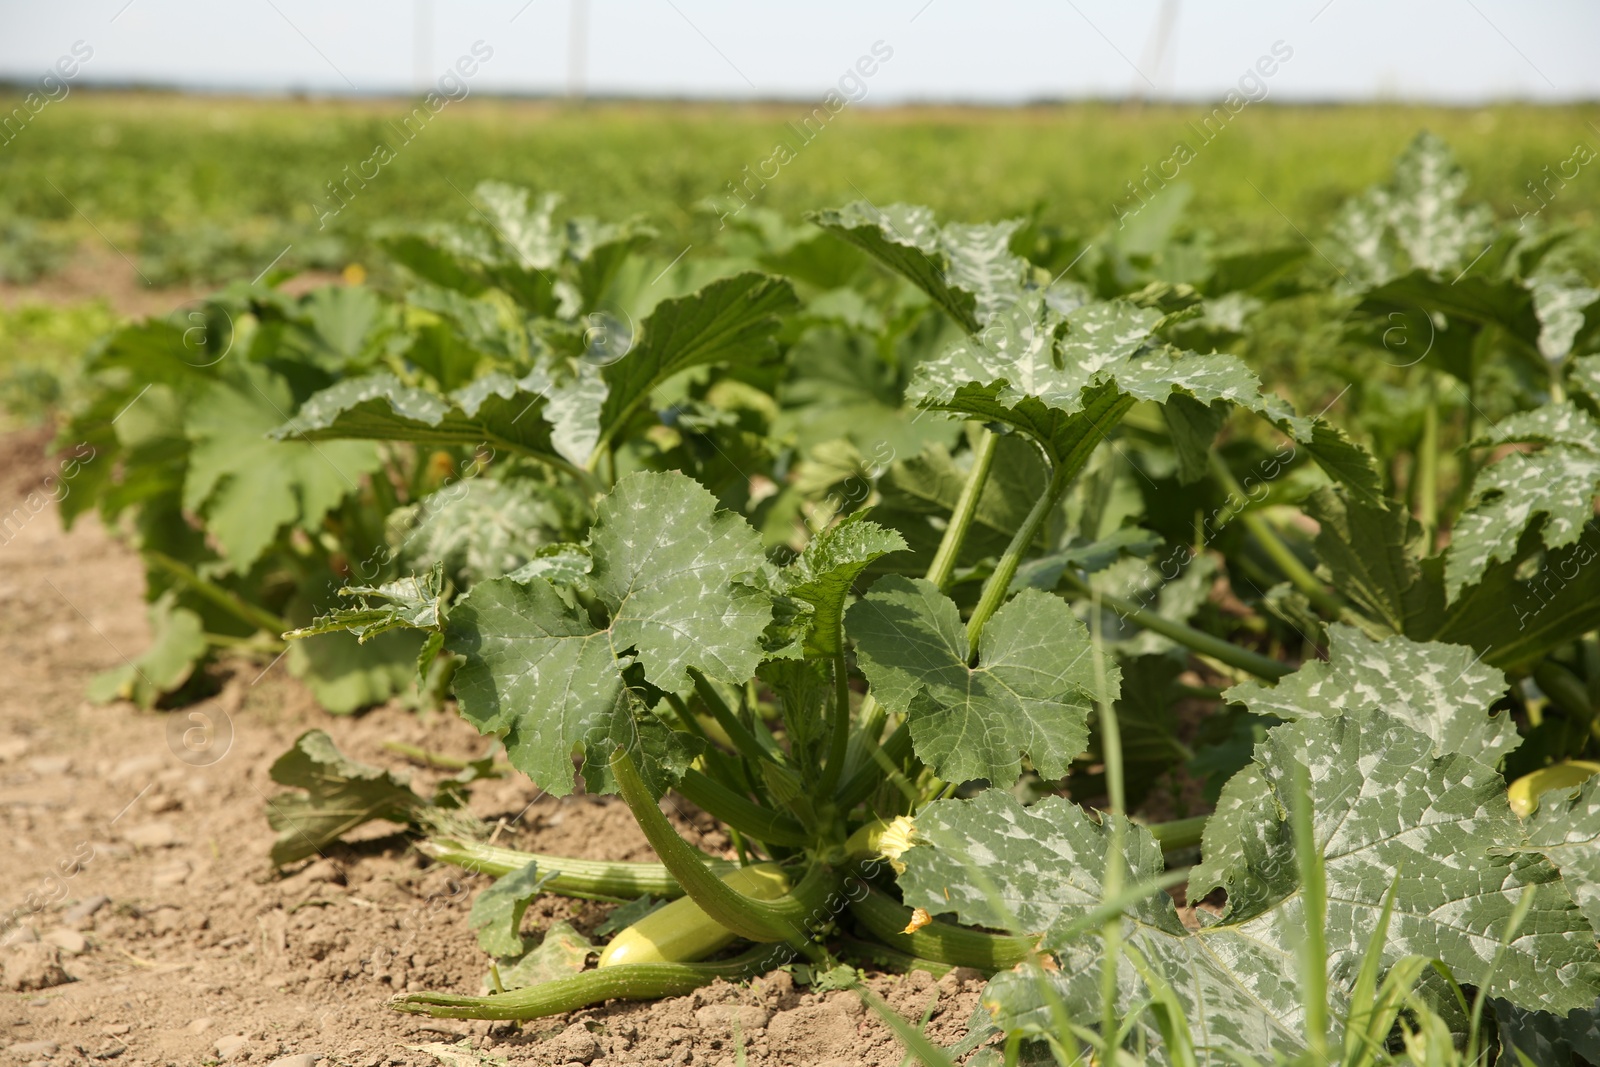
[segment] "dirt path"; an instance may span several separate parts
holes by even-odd
[[[428,988],[477,993],[487,967],[465,923],[473,896],[488,880],[429,863],[380,827],[283,877],[267,866],[269,765],[303,729],[319,725],[355,758],[400,768],[381,742],[394,739],[464,756],[481,751],[482,739],[453,715],[420,716],[391,705],[357,718],[335,719],[319,711],[280,665],[234,663],[215,698],[170,714],[87,704],[82,695],[90,677],[141,651],[147,639],[138,562],[91,518],[63,533],[52,506],[27,519],[0,548],[0,641],[0,853],[6,857],[0,938],[7,991],[0,994],[0,1063],[146,1065],[215,1063],[381,1065],[449,1063],[422,1047],[466,1041],[491,1059],[468,1053],[459,1063],[733,1064],[739,1043],[750,1065],[900,1064],[905,1053],[851,994],[796,994],[787,974],[778,971],[746,987],[719,986],[653,1005],[615,1005],[527,1025],[433,1022],[397,1015],[383,1006],[393,992]],[[475,785],[474,813],[510,824],[500,843],[597,858],[649,858],[649,848],[619,804],[580,797],[554,800],[519,778]],[[914,975],[873,981],[892,1004],[915,1023],[932,1007],[931,1035],[946,1044],[960,1036],[977,1000],[978,980]],[[43,433],[0,437],[0,516],[25,501],[46,473]],[[564,917],[585,932],[605,917],[606,906],[545,898],[529,910],[527,932]],[[181,742],[183,733],[210,721],[219,739],[197,756]],[[714,832],[701,841],[706,848],[726,847]]]

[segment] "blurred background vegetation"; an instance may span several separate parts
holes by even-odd
[[[496,179],[564,194],[568,210],[611,219],[642,216],[661,232],[660,251],[721,243],[718,214],[736,206],[729,183],[742,183],[808,113],[801,104],[562,103],[475,98],[452,104],[407,143],[394,131],[413,105],[400,99],[345,100],[232,98],[80,90],[0,147],[0,402],[14,420],[35,421],[59,400],[66,366],[95,338],[126,317],[163,313],[213,286],[258,274],[288,248],[275,266],[327,276],[367,260],[371,232],[388,222],[467,218],[473,210],[466,196],[481,179]],[[1487,202],[1502,219],[1540,207],[1528,188],[1571,157],[1576,145],[1600,143],[1600,105],[1451,108],[1393,105],[1290,107],[1253,104],[1216,133],[1200,130],[1206,106],[1105,104],[1005,108],[920,107],[844,110],[769,181],[746,184],[752,203],[795,223],[806,210],[857,200],[926,202],[945,218],[985,221],[1026,214],[1052,232],[1092,239],[1133,202],[1128,182],[1144,180],[1184,142],[1194,155],[1148,212],[1182,212],[1178,228],[1228,242],[1316,242],[1341,200],[1386,176],[1393,160],[1419,129],[1431,129],[1451,144],[1473,181],[1467,197]],[[1567,182],[1540,212],[1540,224],[1593,225],[1600,202],[1600,179]],[[327,189],[370,158],[380,142],[396,146],[395,157],[319,227],[319,216],[334,204]],[[0,92],[0,114],[18,101]]]

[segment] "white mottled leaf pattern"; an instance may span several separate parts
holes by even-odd
[[[1107,397],[1165,403],[1179,395],[1204,404],[1222,402],[1251,408],[1302,437],[1310,433],[1309,421],[1296,419],[1285,402],[1261,392],[1259,380],[1240,360],[1230,355],[1184,353],[1165,344],[1152,334],[1161,312],[1121,301],[1083,305],[1064,314],[1054,311],[1037,292],[1019,301],[982,332],[952,344],[937,357],[919,366],[906,395],[924,407],[1008,424],[1036,439],[1058,463],[1088,436],[1097,443],[1121,413],[1106,413]]]
[[[1310,773],[1313,832],[1326,872],[1330,1007],[1336,1026],[1388,894],[1395,894],[1383,962],[1414,955],[1442,960],[1464,982],[1479,982],[1497,959],[1487,993],[1560,1013],[1589,1006],[1600,993],[1600,959],[1593,932],[1555,867],[1542,857],[1518,851],[1525,834],[1506,802],[1503,777],[1481,762],[1457,754],[1434,758],[1431,739],[1373,709],[1334,718],[1309,716],[1271,730],[1240,788],[1230,790],[1221,820],[1206,832],[1207,867],[1190,886],[1194,898],[1220,883],[1235,893],[1225,920],[1185,933],[1167,896],[1155,895],[1126,910],[1124,941],[1174,988],[1205,1064],[1233,1063],[1240,1048],[1294,1053],[1303,1045],[1304,1004],[1297,975],[1306,919],[1292,835],[1286,825],[1296,763]],[[1101,942],[1097,928],[1066,938],[1067,927],[1096,905],[1110,832],[1064,800],[1052,797],[1026,810],[1012,797],[991,792],[971,801],[935,801],[920,812],[900,883],[908,905],[1041,938],[1060,960],[1060,971],[1048,975],[1008,972],[993,979],[983,1001],[1006,1027],[1050,1026],[1038,983],[1046,980],[1077,1018],[1098,1016]],[[1125,886],[1157,877],[1163,869],[1154,839],[1139,828],[1127,832]],[[1126,958],[1119,968],[1118,1011],[1124,1015],[1149,999],[1143,980]],[[1146,1015],[1135,1023],[1158,1051],[1161,1037]],[[1528,910],[1512,937],[1505,932],[1520,901]]]
[[[1538,348],[1546,360],[1558,363],[1571,352],[1573,343],[1585,320],[1585,310],[1600,297],[1600,291],[1586,284],[1583,278],[1575,272],[1564,272],[1558,275],[1540,275],[1530,279],[1536,312],[1540,325]]]
[[[1538,856],[1503,853],[1523,840],[1523,832],[1506,799],[1504,779],[1485,763],[1456,753],[1435,758],[1431,739],[1378,710],[1367,709],[1332,718],[1311,715],[1272,730],[1255,752],[1256,769],[1280,812],[1297,802],[1291,782],[1294,763],[1304,765],[1311,780],[1314,835],[1323,855],[1328,901],[1327,931],[1331,973],[1353,977],[1391,886],[1398,887],[1384,961],[1411,954],[1441,959],[1464,981],[1478,980],[1499,949],[1510,917],[1524,894],[1533,894],[1528,914],[1501,954],[1489,991],[1518,1003],[1567,1010],[1591,1004],[1600,993],[1600,958],[1592,929],[1572,900],[1557,869]],[[1297,878],[1292,835],[1282,829],[1279,848],[1254,854],[1222,834],[1207,834],[1207,868],[1223,886],[1249,878],[1285,887]],[[1296,891],[1271,906],[1229,907],[1227,924],[1260,941],[1292,951],[1301,937],[1303,902]],[[1190,882],[1191,893],[1210,891],[1207,878]]]
[[[1418,135],[1397,161],[1390,184],[1373,188],[1343,204],[1330,234],[1330,253],[1350,286],[1380,285],[1413,267],[1439,273],[1461,268],[1487,246],[1493,231],[1493,214],[1486,205],[1460,206],[1469,180],[1446,143],[1435,135],[1425,132]]]
[[[855,245],[919,287],[969,333],[985,328],[1020,296],[1028,264],[1009,250],[1009,240],[1021,224],[1019,220],[990,224],[940,226],[928,207],[893,204],[880,209],[862,200],[838,209],[815,213],[809,218],[816,224]]]
[[[1109,828],[1064,798],[1048,797],[1025,809],[1013,796],[992,790],[970,800],[935,800],[915,816],[914,846],[900,857],[907,867],[898,880],[907,903],[935,914],[954,914],[962,921],[1041,938],[1041,947],[1059,956],[1061,970],[1047,974],[1024,969],[996,974],[983,994],[983,1003],[1003,1028],[1052,1033],[1056,1027],[1040,983],[1046,983],[1076,1019],[1099,1017],[1101,971],[1099,925],[1074,935],[1070,927],[1086,918],[1102,901]],[[1202,1064],[1234,1064],[1236,1050],[1269,1048],[1289,1054],[1303,1046],[1303,1004],[1293,952],[1219,926],[1193,933],[1184,930],[1171,897],[1158,892],[1129,907],[1124,924],[1125,943],[1171,984],[1192,1027]],[[1160,847],[1146,830],[1124,823],[1122,884],[1127,887],[1159,877],[1164,869]],[[1125,955],[1118,971],[1118,1015],[1129,1013],[1148,996],[1142,979]],[[1159,1031],[1143,1015],[1136,1026],[1156,1053],[1162,1048]],[[1342,1008],[1342,998],[1336,991],[1334,1008]]]
[[[1539,800],[1539,806],[1525,822],[1526,838],[1523,849],[1541,854],[1560,870],[1572,896],[1582,909],[1596,932],[1600,935],[1600,776],[1591,776],[1581,786],[1546,792]]]
[[[1501,671],[1480,663],[1481,657],[1468,646],[1417,642],[1398,636],[1375,642],[1353,627],[1337,623],[1329,626],[1330,660],[1309,662],[1273,687],[1250,681],[1227,690],[1226,698],[1247,704],[1253,712],[1294,720],[1308,715],[1335,716],[1359,709],[1376,708],[1432,738],[1434,756],[1456,753],[1472,756],[1492,765],[1521,742],[1508,713],[1488,715],[1488,707],[1503,694],[1507,683]]]
[[[1465,586],[1479,579],[1493,562],[1514,560],[1524,529],[1542,517],[1540,537],[1547,548],[1558,548],[1575,543],[1594,516],[1594,497],[1600,490],[1600,425],[1571,403],[1551,404],[1507,417],[1495,427],[1492,438],[1473,441],[1474,446],[1528,442],[1546,446],[1536,453],[1515,452],[1477,473],[1468,505],[1457,519],[1445,564],[1446,589],[1453,600]]]
[[[996,612],[981,635],[977,668],[968,666],[972,652],[956,605],[931,582],[892,576],[881,579],[848,613],[848,630],[857,643],[858,660],[877,700],[887,709],[907,716],[916,754],[942,777],[955,782],[984,778],[999,786],[1014,784],[1021,772],[1021,755],[1027,753],[1041,776],[1058,779],[1087,744],[1087,715],[1097,696],[1097,660],[1086,628],[1062,599],[1036,590],[1024,590]],[[1108,701],[1117,696],[1119,677],[1114,662],[1099,660]]]
[[[509,760],[549,792],[560,796],[572,790],[570,754],[599,745],[642,744],[621,672],[636,661],[648,682],[672,692],[688,688],[690,667],[724,681],[743,682],[752,675],[761,657],[761,634],[772,616],[769,597],[737,580],[764,564],[758,537],[739,516],[717,512],[715,497],[683,474],[640,473],[624,478],[599,505],[588,544],[592,561],[587,584],[609,613],[609,624],[601,629],[545,577],[529,576],[524,583],[507,578],[482,583],[453,607],[446,628],[446,648],[467,658],[455,679],[461,713],[484,733],[504,733]],[[592,787],[608,781],[603,759],[589,762],[584,771]]]

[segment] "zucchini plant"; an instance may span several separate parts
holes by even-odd
[[[1451,581],[1454,570],[1405,563],[1405,514],[1389,502],[1374,458],[1330,423],[1297,415],[1233,356],[1185,350],[1172,340],[1192,314],[1136,299],[1101,300],[1012,252],[1015,225],[939,225],[925,209],[855,204],[812,221],[908,281],[954,325],[946,344],[910,369],[903,392],[914,406],[968,423],[971,445],[919,577],[892,563],[926,527],[878,521],[894,512],[847,508],[786,560],[749,521],[684,472],[642,469],[612,443],[678,370],[751,357],[751,338],[735,325],[698,327],[725,341],[680,344],[677,323],[740,323],[769,311],[784,283],[753,275],[717,283],[646,326],[636,351],[602,370],[582,402],[510,378],[474,393],[532,405],[546,421],[500,430],[494,414],[471,425],[551,465],[593,494],[588,533],[446,603],[419,579],[350,591],[362,599],[300,633],[411,629],[448,662],[461,715],[503,744],[510,764],[558,797],[576,788],[620,794],[659,858],[648,877],[672,903],[618,932],[592,971],[564,934],[530,950],[520,939],[517,911],[483,945],[500,958],[488,995],[428,991],[396,997],[398,1010],[456,1018],[528,1019],[614,998],[666,996],[802,958],[815,974],[853,963],[980,967],[993,974],[975,1036],[1094,1045],[1106,1063],[1123,1047],[1163,1062],[1229,1062],[1267,1047],[1287,1055],[1387,1042],[1404,1006],[1452,1024],[1451,1010],[1583,1012],[1600,996],[1593,866],[1597,778],[1565,781],[1515,812],[1501,768],[1524,741],[1505,705],[1505,674],[1589,628],[1573,611],[1508,657],[1490,657],[1455,639],[1488,613],[1428,599],[1430,633],[1410,627],[1411,581]],[[1183,481],[1231,477],[1213,442],[1236,408],[1316,463],[1329,591],[1303,563],[1294,576],[1318,587],[1332,654],[1298,669],[1107,589],[1096,575],[1137,543],[1123,533],[1086,545],[1064,530],[1065,501],[1120,443],[1158,435]],[[1150,826],[1130,822],[1118,708],[1148,666],[1118,653],[1103,631],[1108,610],[1209,662],[1264,733],[1226,777],[1214,816]],[[285,431],[319,439],[430,439],[476,417],[459,396],[446,405],[371,378],[312,398]],[[442,838],[423,846],[434,857],[502,876],[480,903],[550,892],[628,899],[640,868],[534,856]],[[719,819],[738,845],[738,870],[684,841],[660,807],[670,790]],[[1023,463],[1038,471],[993,553],[968,555],[991,482],[1012,486]],[[1025,806],[1017,794],[1061,780],[1092,742],[1106,765],[1100,811],[1054,795]],[[1225,892],[1226,908],[1187,927],[1169,896],[1165,853],[1200,848],[1189,898]],[[1549,449],[1588,447],[1565,408],[1525,428]],[[1380,577],[1347,565],[1381,558],[1338,541],[1393,533]],[[1478,551],[1467,536],[1467,581],[1510,554]],[[1251,524],[1287,570],[1296,560],[1269,525]],[[1566,526],[1542,535],[1553,552],[1572,542]],[[565,452],[551,435],[569,411],[573,420]],[[537,979],[505,984],[529,960]]]

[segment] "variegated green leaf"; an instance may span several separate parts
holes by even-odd
[[[1596,932],[1600,936],[1600,776],[1591,776],[1581,786],[1546,792],[1539,800],[1539,806],[1525,821],[1525,850],[1539,853],[1560,869],[1569,892],[1585,913]]]
[[[1019,296],[1028,265],[1009,250],[1009,241],[1021,222],[970,225],[950,224],[939,226],[930,208],[895,204],[880,209],[862,200],[839,209],[817,212],[808,217],[817,225],[847,240],[915,284],[969,333],[983,329]]]
[[[1559,362],[1570,353],[1575,339],[1585,322],[1585,310],[1600,297],[1600,290],[1587,285],[1582,277],[1575,272],[1565,272],[1558,275],[1539,275],[1529,280],[1539,325],[1538,348],[1547,361]]]
[[[1100,1018],[1100,922],[1087,922],[1103,900],[1110,827],[1063,798],[1049,797],[1026,809],[1010,795],[991,790],[971,800],[934,801],[915,816],[914,847],[900,856],[907,869],[898,877],[906,902],[935,914],[954,914],[961,921],[1042,938],[1042,947],[1061,958],[1060,970],[1049,974],[1024,968],[995,975],[981,1002],[1004,1029],[1036,1034],[1059,1032],[1048,1000],[1052,995],[1076,1021]],[[1128,906],[1123,927],[1125,947],[1117,978],[1117,1015],[1126,1016],[1147,999],[1146,986],[1128,955],[1135,952],[1172,987],[1192,1029],[1203,1065],[1235,1064],[1238,1050],[1267,1048],[1290,1054],[1304,1046],[1304,1008],[1293,950],[1255,940],[1225,926],[1186,932],[1171,898],[1158,891]],[[1164,871],[1160,847],[1148,831],[1124,824],[1120,882],[1124,888],[1150,882]],[[1140,1015],[1134,1025],[1159,1058],[1163,1044],[1148,1015]],[[1333,1005],[1337,1011],[1344,999],[1336,988]]]
[[[1395,889],[1394,910],[1384,951],[1386,963],[1410,953],[1443,960],[1461,981],[1481,981],[1490,959],[1499,959],[1487,989],[1516,1003],[1568,1010],[1587,1005],[1600,995],[1600,958],[1593,930],[1571,898],[1558,870],[1539,856],[1505,852],[1520,843],[1524,834],[1506,800],[1504,779],[1486,764],[1458,753],[1435,757],[1433,740],[1375,708],[1326,719],[1304,710],[1305,718],[1273,729],[1256,752],[1256,767],[1263,784],[1235,795],[1262,816],[1309,801],[1326,880],[1328,945],[1331,973],[1353,977],[1391,888]],[[1246,841],[1229,837],[1225,826],[1205,837],[1206,875],[1191,881],[1190,892],[1198,897],[1217,885],[1262,884],[1273,891],[1230,902],[1226,924],[1263,943],[1292,952],[1301,938],[1304,920],[1292,835],[1280,827],[1264,838],[1255,829]],[[1297,798],[1292,785],[1296,763],[1306,768],[1313,788],[1310,798]],[[1507,931],[1513,912],[1529,893],[1528,912],[1516,931]]]
[[[1240,1049],[1267,1049],[1292,1055],[1303,1046],[1305,1018],[1300,959],[1307,915],[1287,807],[1308,802],[1326,880],[1329,1004],[1336,1027],[1388,896],[1394,897],[1383,963],[1411,955],[1442,960],[1458,978],[1519,1004],[1562,1012],[1591,1005],[1600,989],[1600,957],[1593,932],[1555,868],[1542,858],[1514,851],[1525,836],[1505,800],[1504,780],[1486,765],[1462,755],[1434,758],[1430,739],[1374,710],[1331,719],[1309,717],[1275,728],[1257,751],[1255,766],[1231,783],[1204,844],[1210,855],[1189,888],[1194,899],[1221,883],[1230,893],[1227,916],[1187,933],[1169,899],[1156,894],[1126,908],[1117,989],[1119,1018],[1148,1003],[1149,989],[1130,955],[1161,976],[1182,1005],[1202,1064],[1234,1063]],[[1074,1019],[1099,1016],[1102,939],[1088,917],[1102,898],[1111,823],[1094,822],[1056,797],[1024,810],[1013,798],[991,792],[971,801],[938,801],[919,812],[900,883],[907,903],[962,920],[1041,937],[1061,962],[1055,974],[1007,972],[994,978],[983,1000],[1003,1026],[1038,1032],[1055,1028],[1040,982],[1046,982]],[[1125,829],[1123,886],[1148,882],[1163,871],[1158,848],[1145,830]],[[1133,1023],[1160,1056],[1161,1035],[1146,1014]],[[1305,799],[1293,793],[1296,763],[1308,770],[1312,794]],[[1507,929],[1520,904],[1527,908],[1518,927]],[[1075,919],[1084,930],[1066,936]]]
[[[737,359],[753,363],[770,356],[780,317],[798,304],[788,281],[753,272],[720,279],[687,296],[665,300],[658,304],[642,327],[643,336],[624,357],[604,367],[602,375],[607,391],[598,416],[598,442],[611,442],[653,391],[670,377],[690,368]]]
[[[1015,783],[1021,771],[1021,756],[1026,753],[1044,778],[1059,778],[1087,743],[1087,714],[1096,699],[1113,700],[1119,691],[1117,667],[1094,650],[1087,630],[1063,600],[1036,590],[1024,590],[997,611],[981,635],[977,667],[969,667],[972,651],[956,605],[931,582],[890,576],[880,580],[847,614],[848,631],[856,642],[859,662],[879,704],[907,717],[916,754],[947,781],[986,779],[999,786]]]
[[[521,380],[499,371],[482,376],[445,398],[423,389],[405,385],[388,371],[342,381],[312,396],[300,408],[295,417],[272,431],[273,437],[313,441],[343,439],[392,440],[471,447],[483,444],[545,456],[554,456],[550,425],[545,416],[550,381],[547,372],[537,371]]]
[[[621,671],[636,663],[651,684],[674,693],[689,687],[688,669],[740,684],[752,675],[762,656],[761,635],[771,617],[770,598],[740,580],[765,564],[758,537],[739,516],[717,512],[714,496],[680,473],[639,473],[623,479],[599,505],[588,544],[592,562],[586,584],[610,616],[603,628],[545,577],[533,576],[524,583],[505,578],[482,583],[453,607],[446,629],[446,648],[466,658],[455,679],[462,715],[485,733],[504,733],[509,760],[553,795],[571,792],[571,754],[599,751],[603,758],[586,761],[584,772],[592,790],[610,785],[605,759],[615,745],[643,746],[646,772],[659,765],[668,772],[684,759],[680,738],[635,717]]]
[[[1495,427],[1492,438],[1472,442],[1477,446],[1527,442],[1545,445],[1538,453],[1515,452],[1479,472],[1474,480],[1469,504],[1457,519],[1446,558],[1445,575],[1448,594],[1453,600],[1465,586],[1479,579],[1493,562],[1514,559],[1525,528],[1542,519],[1539,536],[1547,548],[1555,549],[1575,543],[1594,516],[1594,497],[1600,490],[1600,425],[1572,403],[1548,405],[1508,417]]]
[[[906,393],[921,406],[970,417],[1008,424],[1036,439],[1056,463],[1098,444],[1134,400],[1168,403],[1176,395],[1204,405],[1219,403],[1241,405],[1291,427],[1297,437],[1310,434],[1310,422],[1295,419],[1285,402],[1261,392],[1259,381],[1238,358],[1221,354],[1199,355],[1174,350],[1154,335],[1161,312],[1122,301],[1084,305],[1062,314],[1038,293],[1021,299],[980,333],[950,345],[939,356],[920,365]]]
[[[1247,704],[1253,712],[1293,720],[1309,715],[1335,716],[1363,708],[1377,708],[1431,738],[1435,757],[1457,752],[1493,765],[1522,741],[1508,713],[1488,714],[1488,707],[1503,695],[1507,683],[1501,671],[1484,665],[1469,646],[1415,642],[1399,636],[1375,642],[1353,627],[1335,623],[1328,627],[1330,639],[1329,660],[1309,662],[1274,686],[1250,681],[1227,690],[1226,698]]]
[[[1436,273],[1458,270],[1485,248],[1492,234],[1493,216],[1487,205],[1460,206],[1469,180],[1446,143],[1434,134],[1421,132],[1397,161],[1390,183],[1346,201],[1331,232],[1330,253],[1351,286],[1380,285],[1410,266]]]
[[[535,558],[543,548],[561,541],[566,530],[580,525],[581,519],[569,495],[533,480],[504,481],[478,476],[446,485],[417,503],[394,511],[388,519],[392,541],[398,543],[400,559],[418,570],[440,563],[460,588],[513,572]]]

